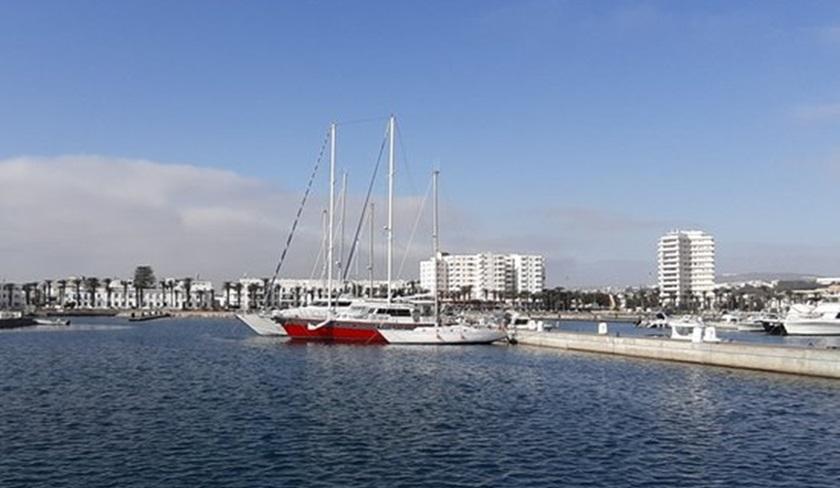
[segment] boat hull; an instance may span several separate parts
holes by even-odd
[[[504,330],[497,329],[468,327],[464,326],[444,326],[440,327],[426,326],[409,329],[383,329],[379,331],[388,344],[423,345],[453,345],[488,344],[505,339],[507,335]]]
[[[265,336],[285,336],[286,333],[279,323],[270,317],[260,314],[253,313],[251,314],[237,314],[236,317],[258,335]]]
[[[834,321],[829,322],[820,320],[789,320],[784,323],[784,329],[788,335],[834,336],[840,335],[840,322]]]
[[[290,319],[285,321],[282,326],[288,336],[294,340],[368,344],[383,344],[388,343],[374,324],[347,322],[339,322],[335,321],[322,325],[318,323],[301,320],[294,320]]]

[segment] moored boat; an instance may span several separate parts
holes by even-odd
[[[41,317],[37,317],[32,320],[34,320],[36,325],[43,326],[66,326],[70,325],[70,319],[43,318]]]
[[[670,319],[668,324],[671,329],[671,334],[670,338],[674,340],[689,341],[696,343],[707,342],[711,343],[720,342],[716,334],[716,328],[713,326],[707,326],[701,318],[692,316],[683,316]]]
[[[488,344],[505,339],[507,335],[505,331],[499,328],[479,327],[464,325],[428,325],[419,326],[409,329],[400,329],[392,328],[378,330],[388,344],[425,345],[463,345]]]
[[[269,313],[256,312],[258,313],[250,313],[236,314],[237,319],[244,323],[255,333],[262,336],[283,336],[287,335],[280,323]]]
[[[840,335],[840,303],[832,302],[823,302],[815,306],[799,305],[793,305],[785,318],[783,326],[786,333],[790,335],[808,335],[817,336]]]

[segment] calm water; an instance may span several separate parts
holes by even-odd
[[[170,320],[130,326],[115,320],[79,320],[87,323],[65,329],[0,332],[0,487],[264,486],[681,486],[780,486],[835,487],[840,485],[840,382],[506,346],[430,348],[410,347],[291,345],[280,339],[258,338],[232,320]]]

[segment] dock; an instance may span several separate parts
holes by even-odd
[[[160,319],[167,318],[171,316],[168,312],[137,312],[139,313],[132,312],[127,319],[131,322],[149,321],[154,320]]]
[[[518,332],[517,339],[518,344],[559,349],[676,362],[822,377],[840,379],[840,350],[803,347],[725,342],[715,343],[695,343],[662,338],[620,337],[613,335],[600,335],[564,332]]]

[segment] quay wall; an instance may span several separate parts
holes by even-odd
[[[536,312],[529,315],[535,319],[549,320],[572,321],[612,322],[622,322],[631,323],[636,322],[644,318],[641,314],[629,312],[610,312],[606,311],[601,313],[581,312],[562,312],[558,313]]]
[[[774,372],[834,378],[840,379],[840,351],[836,350],[757,344],[733,343],[697,343],[660,338],[623,337],[562,332],[523,332],[516,335],[519,344],[577,351],[618,355],[632,357]]]

